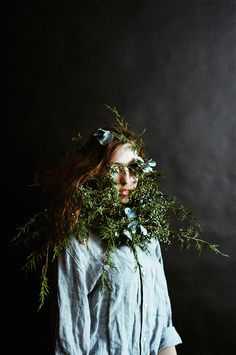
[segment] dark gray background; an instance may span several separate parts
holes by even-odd
[[[219,245],[222,251],[229,254],[229,259],[206,251],[200,257],[194,249],[184,253],[170,247],[168,251],[163,250],[165,265],[173,311],[173,321],[183,340],[183,344],[177,347],[179,355],[234,355],[236,346],[235,257],[236,243],[235,226],[235,154],[236,70],[236,1],[173,0],[131,1],[118,1],[10,2],[7,17],[7,25],[4,30],[6,41],[4,52],[7,64],[1,67],[7,78],[7,85],[3,87],[7,97],[4,101],[6,109],[2,122],[2,162],[3,230],[4,250],[2,272],[2,282],[6,296],[2,305],[8,315],[3,322],[6,335],[13,339],[8,341],[6,354],[50,354],[49,305],[37,314],[38,279],[33,275],[26,276],[20,269],[24,262],[25,252],[23,248],[8,247],[8,242],[17,227],[23,224],[38,208],[37,199],[28,187],[36,173],[51,167],[70,143],[70,137],[78,130],[86,137],[92,129],[112,120],[112,115],[105,109],[104,104],[114,105],[124,114],[132,129],[139,132],[146,128],[144,139],[149,156],[156,160],[160,169],[167,174],[162,185],[178,197],[198,218],[203,228],[202,238]]]

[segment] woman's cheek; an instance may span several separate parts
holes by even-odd
[[[113,181],[117,184],[119,184],[119,174],[114,174],[112,177]]]

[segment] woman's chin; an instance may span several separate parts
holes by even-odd
[[[128,203],[129,201],[129,196],[120,196],[120,202],[124,204]]]

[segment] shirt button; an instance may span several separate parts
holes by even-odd
[[[146,273],[145,272],[145,271],[142,272],[143,274],[144,277]]]
[[[145,304],[144,307],[147,308],[148,306],[148,304]]]

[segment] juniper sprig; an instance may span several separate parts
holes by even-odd
[[[120,164],[109,164],[108,169],[108,174],[99,175],[90,179],[76,191],[75,198],[82,211],[73,232],[69,231],[65,225],[64,239],[56,239],[53,229],[53,216],[46,210],[35,215],[19,230],[15,241],[22,241],[29,248],[30,252],[25,265],[26,269],[34,270],[41,266],[41,285],[39,299],[39,310],[42,306],[49,293],[48,278],[48,267],[70,242],[72,236],[77,238],[78,242],[84,243],[88,240],[90,230],[95,231],[101,239],[104,247],[104,269],[102,280],[104,287],[111,287],[106,276],[107,267],[115,267],[112,258],[113,251],[122,245],[126,245],[133,251],[137,267],[141,268],[136,252],[136,248],[148,249],[148,245],[154,237],[163,245],[168,247],[176,241],[180,250],[187,250],[193,247],[200,253],[207,248],[218,255],[228,256],[219,250],[219,246],[199,238],[202,232],[201,227],[196,218],[175,197],[168,194],[159,187],[158,182],[163,173],[157,170],[153,160],[145,160],[139,158],[129,167],[138,179],[138,187],[132,191],[127,204],[122,204],[119,199],[119,195],[113,180],[114,173],[121,168]]]

